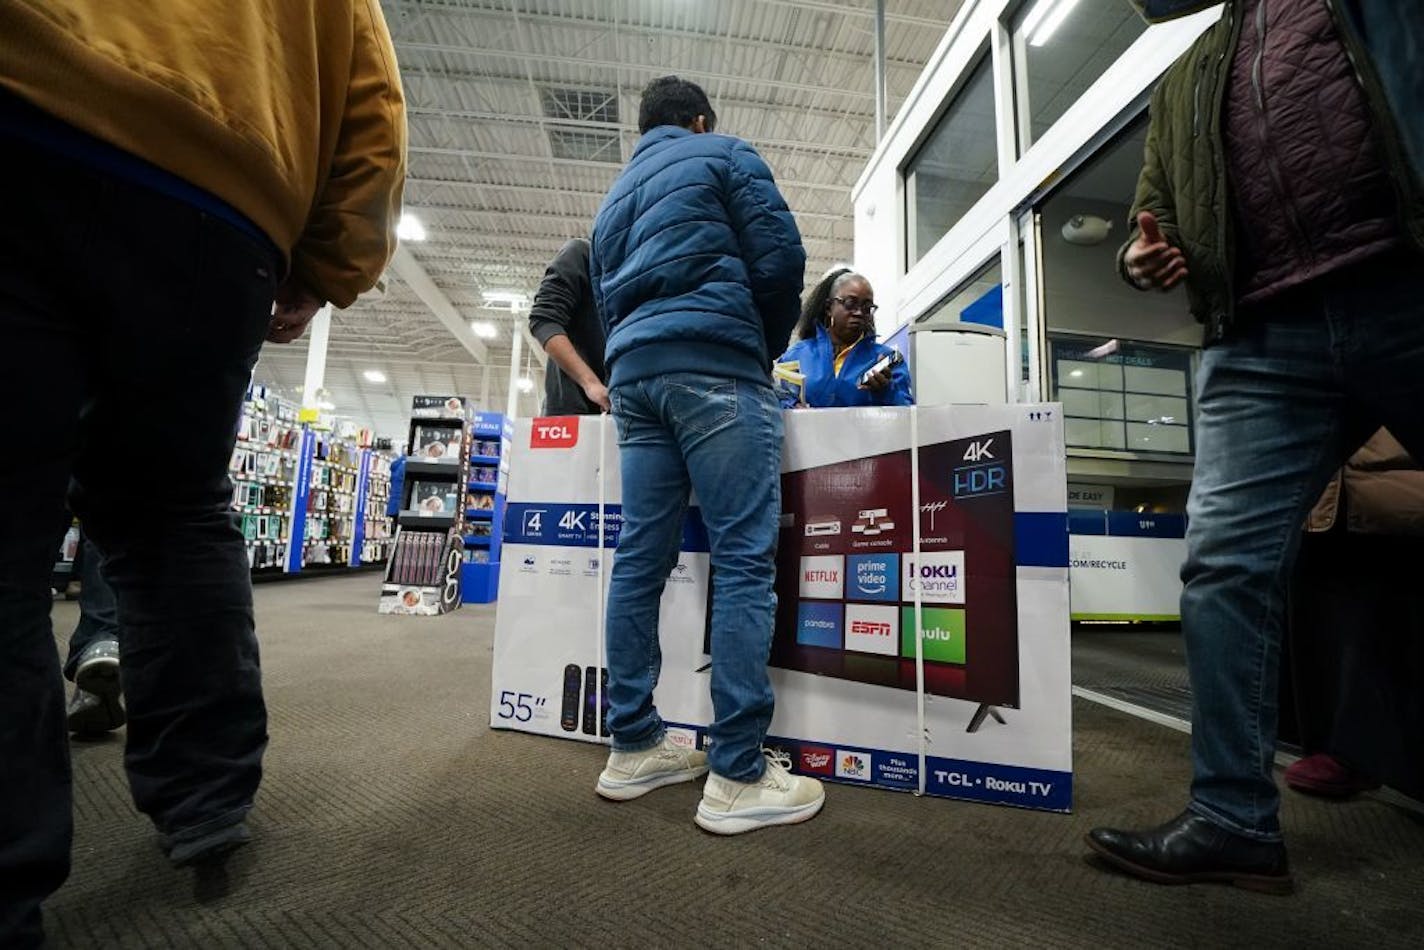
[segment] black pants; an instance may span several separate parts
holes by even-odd
[[[242,536],[228,509],[231,491],[227,473],[240,403],[265,332],[280,264],[272,250],[228,224],[188,205],[23,144],[0,140],[0,162],[10,183],[0,234],[0,337],[5,358],[0,380],[0,492],[12,521],[0,538],[0,947],[34,942],[40,934],[39,904],[68,874],[72,829],[70,776],[62,681],[50,621],[49,577],[72,477],[70,504],[104,557],[123,632],[121,670],[128,707],[126,765],[136,806],[168,837],[187,841],[243,818],[259,785],[266,733],[248,565]]]
[[[1424,562],[1424,537],[1352,534],[1345,530],[1343,513],[1331,532],[1305,534],[1291,582],[1289,616],[1282,673],[1287,692],[1282,694],[1283,739],[1297,741],[1306,753],[1325,752],[1334,755],[1370,777],[1414,797],[1424,799],[1424,600],[1419,597],[1418,567]]]
[[[75,573],[81,585],[79,599],[80,619],[69,639],[67,656],[63,668],[63,674],[66,679],[73,680],[83,651],[92,643],[107,640],[118,641],[117,603],[112,589],[101,574],[101,555],[81,529],[80,542],[75,557]]]

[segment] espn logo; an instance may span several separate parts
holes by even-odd
[[[846,631],[844,648],[849,651],[886,656],[898,656],[899,650],[897,627],[900,621],[898,608],[890,605],[883,606],[862,604],[846,604]]]
[[[565,417],[546,417],[534,419],[531,424],[531,438],[530,447],[534,449],[547,448],[570,448],[576,445],[578,440],[579,416],[567,416]]]

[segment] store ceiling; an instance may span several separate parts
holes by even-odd
[[[586,234],[603,195],[636,142],[639,91],[652,78],[674,72],[703,84],[719,115],[719,129],[751,141],[770,163],[804,234],[810,280],[853,254],[851,189],[875,146],[873,74],[874,0],[381,0],[399,57],[409,116],[410,156],[405,206],[425,224],[427,240],[405,244],[411,258],[387,271],[383,290],[334,315],[325,387],[340,413],[385,434],[402,433],[412,394],[456,392],[480,400],[488,371],[491,408],[504,409],[514,321],[509,310],[486,306],[485,292],[510,291],[533,295],[548,260],[568,238]],[[887,0],[887,111],[893,118],[963,0]],[[266,347],[256,377],[293,392],[302,384],[306,341],[286,347]],[[458,339],[419,293],[422,271],[463,322],[488,321],[499,329],[493,340]],[[537,410],[538,387],[520,406],[523,414]],[[382,371],[387,381],[376,385],[363,378],[366,370]],[[543,362],[525,343],[526,361]]]

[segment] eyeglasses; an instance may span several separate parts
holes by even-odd
[[[835,297],[831,298],[849,312],[858,312],[866,316],[873,316],[879,308],[874,302],[850,296],[848,297]]]

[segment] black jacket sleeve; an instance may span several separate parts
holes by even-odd
[[[584,239],[574,239],[565,244],[548,266],[534,299],[528,318],[531,334],[544,346],[549,339],[559,335],[569,335],[571,325],[578,315],[581,303],[589,294],[589,242]]]

